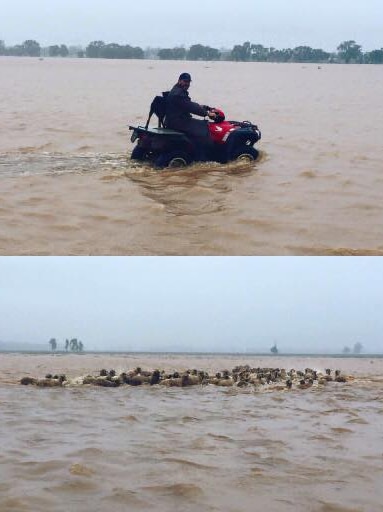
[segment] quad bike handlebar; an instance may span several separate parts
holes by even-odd
[[[221,115],[221,116],[225,117],[224,116],[223,112],[218,109],[214,108],[216,107],[211,107],[207,105],[204,105],[202,106],[207,112],[206,116],[213,120],[216,120],[217,116]]]
[[[223,122],[225,120],[225,116],[224,112],[219,109],[215,108],[210,108],[209,112],[208,113],[208,117],[213,121],[217,123]]]

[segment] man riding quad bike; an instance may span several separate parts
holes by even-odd
[[[170,102],[172,92],[165,92],[160,96],[156,96],[152,102],[148,120],[145,127],[137,126],[128,126],[133,132],[130,140],[137,143],[130,157],[135,160],[152,162],[157,168],[172,167],[184,167],[193,162],[204,161],[213,161],[223,163],[235,160],[252,161],[258,159],[259,153],[253,146],[261,137],[261,133],[257,126],[248,121],[225,121],[225,115],[221,110],[204,106],[198,115],[206,115],[211,121],[198,121],[190,117],[190,121],[197,123],[202,123],[202,127],[206,127],[207,138],[209,141],[206,145],[206,139],[170,127],[166,120],[169,110],[166,104]],[[149,127],[150,119],[154,113],[158,118],[158,127]]]

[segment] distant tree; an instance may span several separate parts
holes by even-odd
[[[100,50],[99,57],[109,59],[118,59],[125,58],[125,54],[124,47],[121,46],[115,43],[111,43],[103,46]]]
[[[291,62],[293,59],[293,50],[291,49],[285,49],[279,50],[273,49],[273,50],[270,54],[269,60],[273,62]]]
[[[173,55],[174,60],[183,60],[186,58],[187,52],[185,48],[183,47],[176,47],[174,48],[173,49]]]
[[[252,60],[252,47],[251,43],[247,41],[248,42],[243,43],[242,48],[242,52],[244,59],[242,60],[248,61]]]
[[[270,51],[269,49],[260,44],[253,44],[255,45],[251,45],[251,57],[253,61],[261,62],[265,62],[267,61],[269,57]]]
[[[5,44],[3,40],[0,40],[0,56],[6,55],[6,49]]]
[[[69,45],[68,47],[67,45],[68,52],[68,56],[71,57],[79,57],[79,53],[82,53],[82,57],[85,56],[85,51],[83,47],[79,45]]]
[[[158,56],[160,60],[174,60],[174,54],[173,49],[167,48],[163,49],[160,49],[158,52]]]
[[[370,64],[383,64],[383,48],[379,49],[381,50],[374,50],[365,54],[364,58],[364,62]]]
[[[340,44],[337,48],[338,52],[338,57],[347,64],[351,61],[358,62],[362,62],[362,57],[361,46],[357,44],[354,40],[348,40],[350,41],[345,41]]]
[[[51,349],[53,352],[56,351],[57,347],[57,342],[55,338],[51,338],[49,342],[49,343],[51,347]]]
[[[23,51],[23,55],[33,57],[40,57],[41,53],[41,49],[40,45],[37,41],[31,40],[26,40],[22,45]]]
[[[196,60],[194,61],[200,60],[204,60],[204,46],[200,44],[194,44],[196,45],[192,45],[187,53],[187,59],[190,60]]]
[[[351,351],[350,347],[346,346],[343,348],[343,354],[349,354]]]
[[[174,48],[170,48],[160,49],[157,53],[158,58],[161,60],[183,60],[186,58],[187,52],[185,48],[181,47],[176,47]]]
[[[246,42],[242,44],[244,45],[235,45],[232,51],[231,52],[231,59],[237,61],[250,61],[252,56],[251,44],[250,42]]]
[[[144,51],[139,47],[133,47],[132,50],[132,57],[130,58],[136,59],[140,59],[138,60],[144,59]]]
[[[66,339],[65,348],[67,352],[69,348],[71,352],[83,352],[84,348],[84,343],[76,338],[69,339],[71,340]]]
[[[274,343],[274,344],[271,348],[271,350],[270,348],[271,353],[276,354],[278,353],[278,349],[276,343]]]
[[[292,54],[293,60],[296,62],[309,62],[311,59],[311,53],[312,49],[310,47],[304,46],[300,46],[293,49]]]
[[[210,61],[216,61],[220,60],[221,56],[221,52],[218,49],[209,47],[207,46],[205,49],[205,59],[203,60]]]
[[[133,47],[129,45],[120,45],[116,43],[110,43],[106,44],[102,41],[94,41],[87,46],[86,51],[86,56],[89,58],[122,59],[144,59],[144,51],[139,47]]]
[[[353,351],[354,354],[360,354],[363,348],[363,345],[359,342],[358,342],[354,344]]]
[[[243,56],[243,50],[241,45],[237,44],[233,47],[233,48],[230,53],[230,60],[241,61],[245,60]]]
[[[311,62],[329,62],[331,58],[331,53],[324,51],[321,49],[313,49],[312,52],[312,58]]]
[[[24,54],[24,49],[22,45],[14,45],[16,46],[6,48],[6,55],[13,56],[23,56]]]
[[[78,342],[77,338],[72,338],[69,343],[71,351],[76,352],[78,351]]]
[[[330,57],[330,54],[319,49],[313,49],[307,46],[300,46],[292,49],[292,60],[295,62],[321,62],[328,61]]]
[[[103,41],[93,41],[87,46],[85,51],[86,55],[86,57],[91,58],[100,58],[102,49],[104,48],[105,44]]]
[[[187,53],[187,60],[202,60],[206,61],[219,60],[220,58],[220,53],[218,49],[212,48],[208,46],[204,46],[200,44],[195,44],[197,45],[192,45]]]
[[[67,46],[65,44],[61,44],[60,47],[60,56],[63,57],[67,57],[69,55],[69,51]]]
[[[60,47],[57,45],[52,45],[54,46],[49,46],[48,50],[50,58],[51,57],[56,57],[60,55]]]

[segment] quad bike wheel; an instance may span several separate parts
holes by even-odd
[[[156,159],[155,164],[156,168],[181,168],[185,167],[191,163],[191,158],[185,152],[179,151],[172,151],[172,152],[161,155]]]
[[[259,152],[254,147],[248,146],[244,146],[234,151],[232,159],[237,161],[250,163],[258,159],[259,156]]]
[[[146,159],[147,151],[143,148],[137,145],[136,145],[133,150],[131,155],[131,159],[133,160],[142,161]]]

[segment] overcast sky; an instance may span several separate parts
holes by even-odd
[[[78,337],[88,349],[214,351],[251,351],[268,352],[275,340],[281,352],[340,352],[346,344],[363,343],[366,352],[383,352],[383,258],[318,258],[314,257],[234,258],[197,257],[108,258],[2,257],[0,261],[0,341],[47,343],[52,336],[57,338],[62,349],[65,338]]]
[[[366,51],[383,48],[383,0],[354,1],[350,0],[202,0],[185,1],[175,0],[147,0],[143,1],[119,0],[0,0],[0,37],[9,45],[19,43],[27,39],[37,39],[43,46],[55,43],[76,44],[86,44],[93,40],[103,40],[107,42],[127,43],[140,46],[169,47],[199,43],[219,48],[232,46],[247,41],[282,48],[306,45],[334,52],[341,41],[354,40]]]

